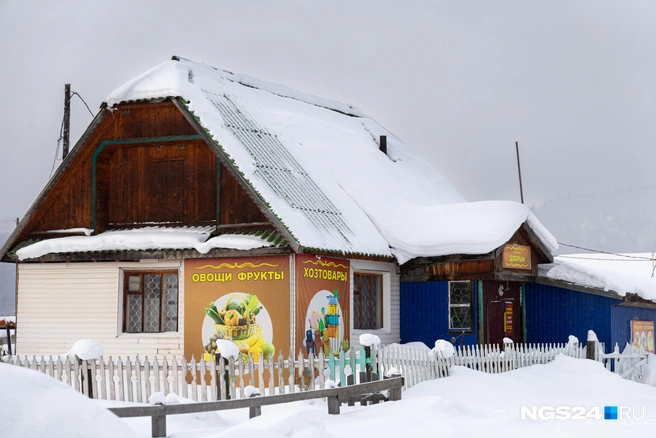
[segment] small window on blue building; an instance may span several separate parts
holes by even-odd
[[[455,281],[449,283],[449,329],[455,331],[465,331],[469,332],[473,329],[472,292],[471,281]]]

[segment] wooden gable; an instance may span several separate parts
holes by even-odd
[[[112,111],[103,108],[43,191],[3,249],[3,261],[14,261],[5,254],[18,243],[34,238],[55,237],[46,231],[76,228],[91,228],[97,234],[106,230],[156,225],[177,226],[216,225],[218,230],[273,229],[273,225],[256,195],[235,177],[236,172],[220,159],[216,151],[198,131],[172,100],[154,102],[122,104]]]
[[[413,259],[401,267],[402,281],[444,281],[467,280],[497,280],[520,281],[534,281],[538,273],[538,264],[553,262],[552,255],[540,244],[538,239],[524,223],[514,234],[507,243],[489,253],[480,255],[451,255],[442,257]],[[513,246],[526,247],[531,261],[526,260],[527,265],[520,268],[509,267],[509,263],[504,264],[504,249]]]

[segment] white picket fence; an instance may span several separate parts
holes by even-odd
[[[382,346],[377,350],[372,347],[369,360],[364,348],[326,358],[322,355],[305,357],[302,352],[295,358],[291,353],[286,359],[280,354],[271,360],[232,360],[219,363],[192,360],[188,362],[182,357],[111,358],[87,361],[72,360],[67,356],[11,356],[9,363],[41,372],[70,385],[80,392],[101,399],[135,402],[147,402],[153,392],[174,393],[196,401],[213,401],[219,399],[244,397],[244,389],[248,384],[258,388],[262,395],[279,394],[327,387],[327,378],[345,385],[367,381],[366,371],[375,380],[393,373],[404,375],[406,389],[424,381],[449,376],[451,366],[462,366],[486,373],[500,373],[524,367],[552,362],[558,354],[585,359],[587,347],[576,344],[507,344],[502,347],[498,345],[475,345],[456,348],[453,356],[445,358],[427,349],[414,349],[400,345]],[[647,355],[638,352],[627,355],[620,354],[617,346],[615,353],[603,354],[603,346],[599,344],[595,357],[608,369],[633,380],[639,380]]]
[[[366,380],[366,371],[374,374],[373,380],[379,378],[375,350],[372,346],[369,359],[363,347],[360,351],[351,350],[346,354],[324,358],[323,353],[316,357],[311,354],[306,358],[301,351],[296,359],[291,353],[286,359],[280,353],[277,358],[266,360],[260,355],[256,362],[252,356],[245,362],[241,355],[238,360],[232,359],[207,362],[203,359],[187,361],[182,357],[104,358],[97,360],[79,361],[66,356],[13,356],[4,359],[7,363],[41,372],[70,385],[77,391],[98,399],[138,402],[148,402],[152,393],[159,392],[167,394],[172,392],[195,401],[211,401],[245,397],[244,390],[247,385],[255,386],[262,395],[290,393],[302,390],[325,389],[327,379],[343,382],[341,386],[360,383]],[[345,371],[354,377],[349,379]],[[329,375],[323,371],[330,370]]]
[[[606,369],[615,373],[626,379],[639,382],[642,380],[646,364],[647,366],[649,354],[641,350],[634,348],[627,344],[627,347],[624,352],[620,353],[619,345],[616,343],[613,352],[608,354],[601,354],[599,359],[604,365]]]
[[[446,358],[441,356],[436,357],[434,353],[427,349],[419,350],[398,345],[388,346],[381,349],[378,355],[379,367],[386,371],[393,366],[405,377],[405,390],[421,382],[447,376],[451,366],[464,366],[479,371],[489,373],[500,373],[532,365],[549,363],[560,353],[571,357],[586,358],[586,348],[577,344],[507,344],[503,347],[495,345],[478,345],[457,347],[453,356]]]

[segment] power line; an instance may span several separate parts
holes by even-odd
[[[62,119],[59,138],[57,140],[57,144],[54,158],[49,178],[52,177],[57,160],[57,158],[59,151],[60,145],[63,138],[64,122],[64,117],[62,117]]]
[[[58,160],[59,149],[61,145],[61,141],[63,140],[64,124],[65,115],[62,119],[59,138],[57,140],[56,150],[49,178],[51,177],[54,172],[55,167]],[[72,90],[71,95],[73,96],[77,96],[83,103],[92,117],[96,117],[95,116],[86,102],[78,92]]]
[[[628,259],[631,259],[643,261],[649,261],[654,260],[649,257],[628,255],[593,249],[575,245],[559,242],[557,243],[560,245],[565,246],[592,252],[611,255]],[[563,257],[587,259],[593,259],[591,258],[562,255],[558,257]],[[599,258],[598,260],[613,260],[611,259],[605,259]],[[625,260],[630,261],[632,260]],[[622,260],[620,261],[626,261]]]
[[[566,255],[560,255],[556,257],[563,258],[573,259],[590,260],[611,261],[624,262],[629,262],[648,261],[652,261],[656,260],[656,259],[646,258],[642,258],[620,259],[600,258],[590,257],[585,257]]]
[[[84,104],[92,117],[96,117],[95,116],[91,110],[86,102],[78,92],[73,91],[72,93],[71,91],[71,95],[77,96]]]

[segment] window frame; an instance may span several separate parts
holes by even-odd
[[[358,271],[353,273],[353,308],[353,330],[367,331],[368,330],[381,330],[385,328],[385,294],[385,273],[379,272],[368,272]],[[356,293],[356,282],[358,277],[378,277],[380,280],[380,302],[377,310],[381,323],[379,328],[370,329],[364,328],[356,328],[356,321],[355,308],[356,294],[359,298],[361,293]],[[362,305],[360,305],[360,309],[362,309]],[[360,284],[357,286],[361,286],[361,282]]]
[[[121,302],[122,314],[120,326],[120,334],[141,336],[144,335],[157,335],[175,333],[179,333],[180,328],[179,324],[180,308],[180,274],[179,270],[174,268],[168,269],[132,269],[126,268],[122,270],[122,281]],[[155,332],[149,332],[143,331],[145,306],[144,299],[144,277],[147,275],[159,275],[160,281],[159,312],[159,330]],[[170,331],[166,330],[162,331],[162,319],[161,312],[163,304],[163,297],[164,295],[162,286],[164,275],[175,275],[177,280],[176,326],[176,330]],[[128,301],[129,295],[140,295],[142,298],[142,313],[141,322],[142,326],[141,331],[133,332],[127,331]],[[140,278],[140,293],[130,293],[129,288],[129,277],[138,275]]]
[[[460,333],[470,334],[474,333],[476,323],[474,319],[474,281],[469,280],[448,281],[448,304],[447,309],[448,331],[449,334]],[[451,312],[452,307],[467,307],[469,310],[471,324],[470,327],[464,328],[456,328],[452,327]],[[467,283],[469,286],[469,295],[470,299],[469,304],[452,304],[451,299],[451,285],[455,283]]]

